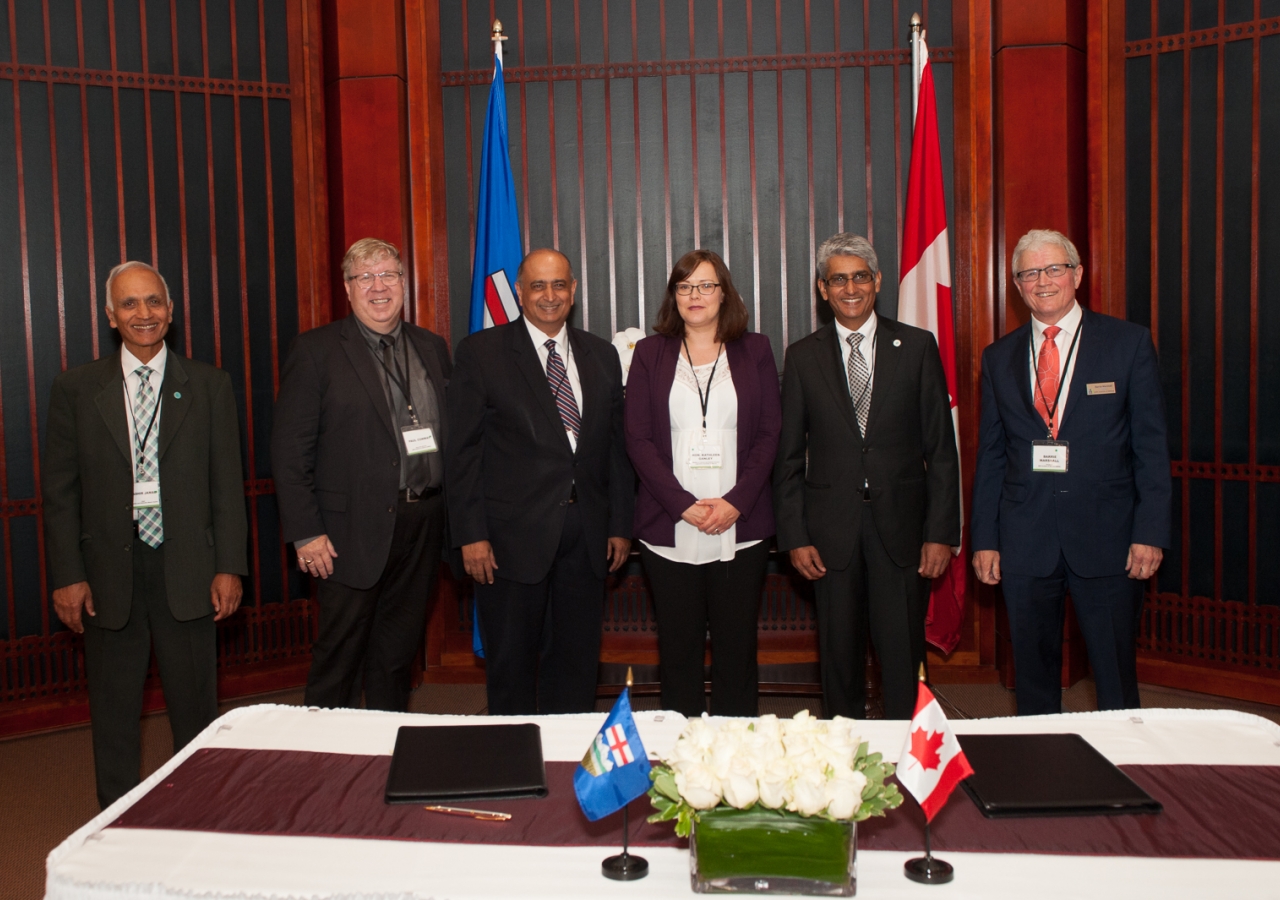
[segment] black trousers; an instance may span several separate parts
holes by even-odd
[[[366,708],[391,711],[405,711],[408,706],[410,671],[415,656],[424,639],[428,605],[441,557],[445,520],[443,495],[439,494],[413,502],[399,500],[389,555],[380,579],[369,589],[356,589],[329,579],[318,582],[319,630],[305,692],[307,706],[359,708],[362,691]]]
[[[208,615],[189,621],[177,621],[169,608],[165,583],[165,545],[153,549],[135,537],[131,550],[133,557],[133,590],[129,619],[123,628],[113,631],[96,625],[93,617],[84,614],[84,635],[97,794],[103,809],[140,783],[140,721],[143,704],[143,688],[153,648],[157,660],[176,753],[217,717],[216,668],[216,635],[211,602]]]
[[[719,716],[757,716],[758,709],[757,637],[760,600],[768,554],[767,540],[738,552],[732,561],[698,565],[667,560],[642,543],[641,556],[651,586],[658,626],[662,707],[694,718],[706,711],[704,691],[704,651],[709,630],[712,648],[710,713]]]
[[[1061,712],[1061,675],[1065,596],[1069,588],[1096,683],[1098,709],[1103,710],[1140,708],[1136,667],[1136,639],[1144,598],[1145,583],[1122,574],[1089,579],[1075,574],[1061,556],[1054,572],[1045,578],[1004,573],[1001,582],[1009,620],[1016,672],[1017,715],[1053,714]]]
[[[536,584],[524,584],[496,576],[493,585],[475,584],[475,601],[485,653],[488,712],[492,715],[522,715],[590,712],[594,709],[604,603],[604,580],[594,575],[577,504],[569,504],[556,554],[548,575]]]
[[[829,571],[814,583],[819,635],[821,675],[826,716],[866,717],[866,647],[869,634],[880,661],[885,712],[888,719],[911,719],[916,702],[919,665],[925,661],[924,623],[930,582],[918,574],[918,563],[899,567],[889,556],[879,536],[869,504],[862,509],[859,542],[846,569]]]

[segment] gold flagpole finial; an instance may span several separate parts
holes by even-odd
[[[918,12],[912,14],[910,21],[910,25],[913,32],[918,32],[922,26],[922,18]]]
[[[632,669],[629,665],[627,673],[626,682],[627,689],[631,687],[633,683],[633,676]]]
[[[504,33],[502,24],[499,19],[495,19],[491,31],[491,41],[504,41],[508,39]]]
[[[926,682],[926,677],[925,666],[923,662],[921,662],[919,667],[918,678],[919,682]]]

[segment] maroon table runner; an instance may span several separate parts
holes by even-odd
[[[548,798],[463,804],[514,814],[507,823],[486,822],[428,812],[417,805],[386,805],[382,799],[390,757],[287,751],[204,749],[197,752],[112,823],[112,827],[154,828],[282,835],[347,837],[500,844],[617,846],[622,819],[614,815],[591,824],[579,810],[571,785],[576,763],[547,762]],[[1165,806],[1162,814],[987,820],[960,790],[934,820],[932,831],[935,850],[1149,856],[1280,859],[1280,766],[1121,766],[1125,772]],[[858,825],[858,844],[862,850],[921,850],[923,815],[909,796],[902,809]],[[649,824],[643,821],[652,810],[646,796],[631,804],[631,843],[637,846],[684,846],[669,823]]]

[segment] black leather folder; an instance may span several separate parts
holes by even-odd
[[[975,773],[961,785],[986,818],[999,818],[1154,813],[1163,811],[1160,804],[1078,734],[1013,734],[1005,735],[962,735],[957,738]]]
[[[383,799],[388,803],[439,803],[543,797],[548,793],[539,726],[533,723],[510,724],[439,726],[403,726],[399,728]]]

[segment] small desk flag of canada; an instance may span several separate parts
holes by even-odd
[[[574,789],[580,805],[588,820],[595,821],[613,813],[647,792],[650,786],[650,765],[632,715],[628,689],[624,688],[604,724],[588,749],[574,775]]]
[[[930,823],[941,809],[956,786],[974,773],[938,702],[925,683],[920,681],[917,702],[907,737],[899,757],[896,772],[900,785],[916,798]]]

